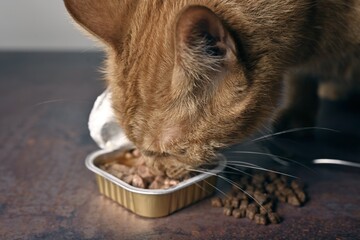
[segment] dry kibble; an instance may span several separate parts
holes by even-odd
[[[292,195],[294,193],[292,189],[285,187],[287,188],[285,188],[281,191],[283,194],[284,195]]]
[[[300,206],[301,204],[301,203],[295,194],[291,194],[287,196],[287,202],[292,205],[295,206]]]
[[[254,192],[255,189],[254,186],[250,185],[247,185],[246,190],[249,194],[249,192]]]
[[[272,194],[275,190],[276,189],[274,184],[270,183],[272,184],[267,184],[265,187],[266,191],[270,194]]]
[[[254,198],[257,200],[258,204],[262,204],[261,205],[266,202],[268,198],[267,195],[259,191],[255,191],[254,194]]]
[[[271,201],[267,203],[262,206],[270,211],[272,211],[274,207],[274,203]]]
[[[223,202],[224,206],[225,207],[231,207],[232,198],[227,198],[226,199],[225,198]]]
[[[277,224],[280,223],[281,220],[277,213],[271,212],[268,213],[268,217],[269,221],[273,224]]]
[[[295,193],[301,203],[305,203],[306,199],[306,195],[304,191],[298,190],[299,191],[295,191]]]
[[[242,177],[237,183],[236,181],[237,186],[241,186],[241,189],[234,187],[228,196],[232,196],[222,200],[224,214],[230,216],[231,214],[235,218],[241,218],[246,217],[258,224],[265,225],[269,223],[274,224],[280,223],[281,219],[276,212],[276,206],[278,202],[287,203],[295,206],[299,206],[306,201],[306,194],[303,189],[303,184],[295,180],[291,181],[285,176],[281,176],[275,173],[255,173],[252,177],[246,176]],[[212,203],[213,206],[218,206],[216,202]],[[240,190],[245,189],[246,193]]]
[[[214,207],[221,207],[223,206],[222,201],[220,197],[215,197],[211,199],[211,205]]]
[[[257,224],[261,225],[265,225],[267,224],[267,220],[265,215],[263,214],[256,214],[254,218],[254,219],[256,223]]]
[[[280,181],[276,183],[276,186],[278,190],[282,191],[286,188],[286,184],[281,181]]]
[[[238,208],[239,206],[240,201],[238,199],[234,198],[233,198],[231,202],[231,206],[234,208]]]
[[[259,210],[260,214],[266,214],[269,210],[264,207],[260,207]]]
[[[260,213],[263,214],[270,212],[274,211],[273,210],[273,202],[269,201],[271,202],[269,202],[265,204],[261,207],[260,208]]]
[[[256,185],[256,184],[260,183],[260,184],[264,182],[265,180],[265,176],[262,174],[254,174],[252,178],[252,183]]]
[[[224,207],[223,211],[224,215],[229,216],[233,215],[232,214],[233,208],[231,207]]]
[[[246,198],[245,200],[242,200],[240,205],[239,208],[240,209],[247,209],[249,202]]]
[[[277,174],[272,172],[268,172],[267,175],[270,181],[273,181],[278,178],[278,175]]]
[[[246,210],[244,209],[234,209],[232,213],[232,215],[236,218],[244,218],[246,215]]]
[[[251,204],[249,204],[246,211],[246,217],[250,219],[251,220],[253,220],[255,216],[256,213],[257,215],[258,211],[258,207],[253,203]]]
[[[291,181],[291,186],[294,190],[299,189],[303,189],[304,188],[304,184],[296,180],[292,180],[294,181]]]
[[[284,195],[279,195],[278,198],[279,201],[283,203],[286,203],[287,199],[288,198]]]
[[[280,178],[284,183],[287,183],[288,181],[288,177],[287,177],[283,175],[281,175]]]
[[[241,200],[247,200],[248,198],[248,197],[245,193],[241,192],[238,192],[236,196],[236,198],[240,199]]]

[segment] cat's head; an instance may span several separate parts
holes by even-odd
[[[113,107],[121,125],[128,137],[155,165],[164,166],[170,175],[176,175],[179,168],[197,167],[213,157],[216,149],[241,141],[263,125],[270,118],[277,107],[281,92],[280,69],[283,63],[279,59],[286,59],[284,53],[275,49],[277,45],[269,39],[277,36],[267,36],[266,28],[257,28],[255,22],[251,25],[239,9],[235,11],[236,5],[221,4],[222,1],[196,1],[207,2],[205,6],[186,4],[191,1],[155,1],[115,0],[101,1],[89,0],[83,1],[65,0],[67,8],[77,23],[105,44],[108,57],[105,70],[108,85],[113,95]]]

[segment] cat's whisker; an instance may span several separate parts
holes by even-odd
[[[247,144],[256,142],[268,139],[269,138],[273,138],[271,137],[282,135],[284,134],[296,132],[310,130],[318,130],[329,131],[333,132],[340,133],[340,131],[333,129],[321,127],[304,127],[302,128],[295,128],[282,131],[269,134],[253,139],[248,143]]]
[[[32,106],[33,107],[35,108],[36,107],[44,105],[53,103],[70,102],[88,102],[91,100],[79,99],[70,99],[60,98],[62,99],[58,98],[60,99],[51,99],[42,101],[37,103]]]
[[[219,192],[227,198],[229,197],[227,194],[214,185],[210,183],[204,179],[203,181],[207,184],[209,185]]]
[[[226,167],[236,171],[237,172],[239,172],[249,176],[252,177],[253,175],[239,169],[231,166],[228,165],[230,164],[226,165],[225,164],[221,166],[226,166]]]
[[[314,173],[316,173],[317,172],[307,166],[299,162],[289,158],[281,156],[268,153],[257,152],[249,151],[231,151],[229,153],[249,154],[258,155],[267,156],[272,158],[275,157],[279,158],[283,160],[288,160],[286,161],[292,162],[301,166]]]
[[[264,171],[270,172],[286,176],[293,178],[298,178],[298,177],[293,175],[277,171],[274,170],[261,167],[257,167],[245,165],[241,164],[229,163],[227,165],[242,167],[253,169]]]
[[[260,207],[264,209],[268,212],[269,211],[265,208],[263,206],[259,201],[246,191],[240,187],[237,183],[219,174],[217,174],[210,172],[204,171],[200,169],[193,169],[189,168],[186,170],[190,171],[202,173],[210,175],[216,176],[231,184],[231,185],[235,187],[244,193],[249,197],[255,201]]]
[[[246,164],[250,166],[251,166],[262,167],[260,166],[252,163],[241,161],[234,160],[236,161],[227,160],[228,163],[237,163]]]

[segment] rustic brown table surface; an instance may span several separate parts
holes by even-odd
[[[209,198],[167,217],[156,219],[147,219],[136,216],[98,193],[93,174],[85,168],[84,161],[86,155],[97,149],[87,131],[87,119],[94,100],[103,90],[103,83],[97,70],[102,58],[102,53],[0,53],[0,239],[360,239],[360,175],[358,169],[345,167],[308,165],[312,171],[298,165],[294,165],[285,168],[275,163],[275,169],[296,174],[307,183],[310,199],[305,206],[298,208],[280,204],[279,211],[284,221],[279,225],[258,226],[246,219],[238,219],[224,216],[221,209],[211,208]],[[320,117],[321,126],[339,129],[340,133],[318,134],[316,140],[302,141],[288,138],[272,139],[276,146],[274,151],[280,153],[282,147],[293,153],[293,158],[308,163],[312,158],[325,157],[339,158],[360,162],[359,138],[360,132],[359,102],[353,101],[350,107],[343,104],[325,104]],[[228,150],[226,154],[230,159],[248,157],[244,155],[235,155]],[[240,146],[240,150],[248,147]]]

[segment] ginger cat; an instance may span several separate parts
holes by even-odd
[[[360,87],[353,84],[359,75],[360,57],[360,0],[165,0],[64,0],[66,7],[76,22],[104,44],[107,55],[105,66],[107,84],[112,94],[113,106],[121,126],[131,140],[155,168],[164,168],[170,177],[180,176],[188,167],[193,168],[205,163],[212,157],[217,149],[239,142],[275,119],[284,127],[303,125],[312,125],[317,107],[317,91],[323,97],[335,99],[346,95],[348,91]],[[320,76],[320,81],[303,81],[304,76],[311,76],[314,72]],[[281,102],[286,103],[279,114]],[[346,74],[346,79],[342,81],[339,76]]]

